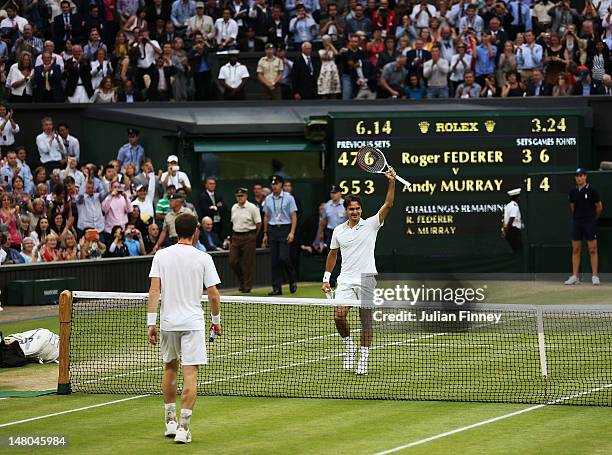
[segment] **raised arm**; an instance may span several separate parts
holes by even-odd
[[[391,166],[385,175],[389,181],[389,184],[385,200],[383,204],[378,213],[379,217],[379,222],[382,224],[388,215],[390,211],[393,206],[395,194],[395,178],[396,174]]]

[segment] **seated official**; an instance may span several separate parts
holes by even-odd
[[[200,231],[200,241],[207,251],[222,251],[221,242],[218,235],[213,230],[213,220],[207,216],[202,218],[202,227]]]

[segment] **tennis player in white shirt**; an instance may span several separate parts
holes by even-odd
[[[205,341],[207,334],[201,302],[202,289],[206,288],[211,309],[212,324],[210,328],[218,335],[221,333],[219,292],[216,286],[221,282],[212,259],[207,253],[197,250],[193,245],[193,238],[199,238],[199,228],[197,218],[189,213],[178,215],[175,224],[179,243],[158,251],[154,256],[150,273],[151,283],[149,292],[147,321],[149,343],[155,345],[159,340],[163,361],[165,366],[162,387],[165,408],[166,436],[174,436],[175,443],[191,443],[190,419],[197,395],[197,382],[198,366],[208,363]],[[184,380],[181,401],[180,421],[177,422],[176,403],[177,376],[180,358]],[[156,330],[157,310],[161,294],[161,305],[160,334],[159,338]]]
[[[323,279],[322,290],[327,293],[331,292],[329,281],[336,261],[339,249],[342,255],[341,271],[338,278],[335,298],[339,300],[363,300],[372,299],[376,282],[375,277],[377,273],[374,254],[377,235],[393,205],[395,188],[395,171],[391,167],[385,174],[389,181],[388,189],[384,203],[378,212],[373,216],[362,220],[362,206],[361,199],[357,196],[347,196],[344,200],[344,204],[348,217],[347,222],[340,224],[333,231]],[[353,370],[357,354],[357,347],[351,337],[347,314],[351,307],[335,306],[334,319],[337,330],[346,345],[343,366],[345,370]],[[361,341],[360,357],[357,367],[356,374],[361,375],[367,374],[367,368],[370,344],[372,336],[371,319],[371,310],[366,308],[360,308],[361,332]]]

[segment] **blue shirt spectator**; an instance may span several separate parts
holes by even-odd
[[[511,25],[514,26],[524,26],[526,30],[532,30],[532,18],[530,6],[527,2],[520,0],[513,0],[508,5],[508,9],[513,18]]]
[[[297,45],[306,42],[313,41],[318,35],[318,25],[310,15],[307,15],[303,6],[299,5],[297,11],[297,16],[292,19],[289,24],[289,31],[294,34],[294,41]]]
[[[346,221],[347,221],[347,216],[346,211],[344,207],[344,200],[340,197],[337,201],[331,199],[325,204],[323,212],[323,218],[327,220],[326,228],[332,230],[339,225]],[[335,187],[332,189],[340,189]]]
[[[15,152],[13,151],[9,151],[6,156],[7,163],[0,170],[1,178],[9,184],[4,191],[12,191],[12,181],[13,177],[18,175],[23,179],[24,185],[24,191],[29,194],[33,194],[34,187],[33,184],[33,179],[28,169],[20,165]]]
[[[364,10],[363,6],[359,2],[355,7],[354,15],[346,20],[345,34],[348,39],[357,32],[361,31],[365,33],[368,40],[372,34],[373,26],[371,20],[364,15]]]
[[[190,18],[196,15],[196,2],[192,0],[175,0],[172,5],[171,15],[171,19],[175,26],[179,28],[182,28],[186,26],[186,21]]]
[[[477,60],[476,63],[476,77],[480,76],[495,73],[496,67],[495,58],[496,60],[497,49],[494,45],[490,44],[490,36],[486,32],[483,36],[483,42],[476,49]]]
[[[535,42],[535,37],[531,31],[527,31],[525,34],[526,43],[519,48],[517,52],[517,65],[519,69],[525,70],[542,69],[543,47]]]

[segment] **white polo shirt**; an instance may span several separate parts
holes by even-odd
[[[377,235],[378,231],[384,223],[380,223],[379,212],[374,215],[366,219],[361,219],[353,228],[349,228],[348,221],[337,226],[333,231],[330,248],[335,249],[339,248],[342,256],[341,272],[338,278],[338,284],[349,285],[357,285],[361,284],[362,274],[375,275],[377,272],[374,255]]]
[[[224,80],[227,85],[232,88],[236,88],[240,86],[244,78],[249,78],[249,73],[247,67],[237,62],[234,66],[228,63],[224,65],[220,68],[219,77],[217,78]]]
[[[161,297],[160,328],[164,331],[183,331],[206,330],[205,322],[201,301],[202,291],[206,288],[217,285],[221,282],[211,256],[190,245],[176,244],[172,246],[158,251],[153,259],[149,277],[159,277],[161,281]]]
[[[512,226],[522,230],[522,223],[520,209],[518,205],[515,201],[512,201],[506,205],[504,209],[504,226],[507,225],[510,218],[514,217],[513,224],[512,222]]]

